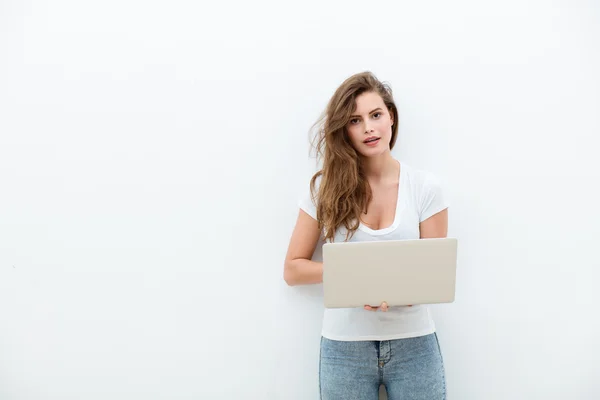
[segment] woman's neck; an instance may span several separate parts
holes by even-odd
[[[363,158],[363,166],[365,174],[368,180],[376,183],[391,179],[397,179],[399,166],[397,161],[392,156],[390,151],[376,157]]]

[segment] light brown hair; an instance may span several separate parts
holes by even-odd
[[[366,71],[347,78],[337,89],[331,98],[325,110],[315,125],[318,129],[313,144],[317,152],[317,158],[322,161],[322,167],[312,178],[310,183],[311,195],[317,206],[317,220],[326,240],[333,241],[336,230],[343,226],[347,229],[346,240],[350,239],[359,226],[361,213],[366,210],[372,196],[370,187],[365,176],[360,154],[353,147],[347,133],[346,128],[351,116],[356,109],[356,98],[362,94],[370,92],[377,93],[383,100],[394,121],[390,143],[390,150],[394,146],[397,137],[398,125],[398,113],[389,84],[379,81],[373,73]],[[316,180],[321,177],[318,193],[316,193]]]

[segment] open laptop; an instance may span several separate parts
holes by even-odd
[[[384,301],[390,306],[444,303],[454,302],[457,258],[457,238],[433,238],[422,239],[358,242],[324,243],[323,248],[323,275],[324,305],[328,308],[338,308],[361,307],[365,305],[378,306]]]

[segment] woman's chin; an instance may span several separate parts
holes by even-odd
[[[379,146],[375,148],[365,149],[361,149],[360,153],[363,157],[367,158],[371,158],[383,156],[387,155],[390,151],[389,147],[387,148],[382,147],[384,146],[379,147]]]

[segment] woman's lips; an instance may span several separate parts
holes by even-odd
[[[379,137],[369,137],[371,138],[367,138],[363,143],[367,145],[368,146],[373,147],[377,145],[379,143],[380,139]]]

